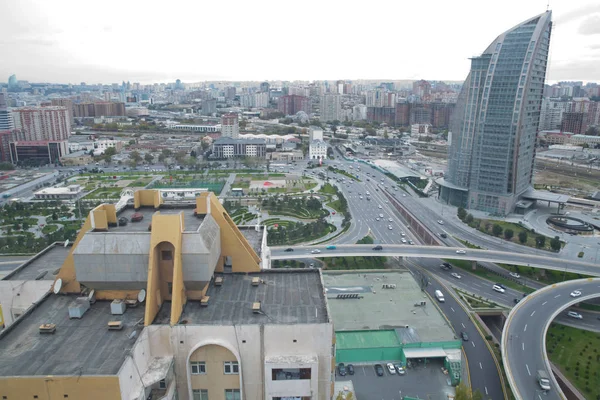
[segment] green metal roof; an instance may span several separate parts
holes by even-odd
[[[336,346],[338,350],[346,349],[369,348],[401,347],[401,344],[394,330],[365,330],[363,331],[342,331],[336,332]]]

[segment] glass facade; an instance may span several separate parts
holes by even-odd
[[[502,34],[486,49],[482,55],[471,60],[471,69],[460,94],[451,122],[452,139],[449,147],[448,170],[445,178],[448,184],[442,187],[440,196],[446,201],[456,205],[503,215],[512,211],[519,195],[528,189],[532,179],[536,137],[538,129],[551,31],[551,12],[548,11],[521,24]]]

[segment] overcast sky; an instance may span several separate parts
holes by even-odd
[[[21,80],[69,83],[154,82],[220,80],[424,79],[437,80],[464,80],[469,70],[469,57],[480,54],[500,33],[529,18],[545,11],[547,0],[499,0],[495,2],[478,0],[421,0],[417,1],[389,0],[352,1],[310,0],[295,1],[283,0],[171,0],[167,1],[107,0],[92,2],[77,0],[0,0],[0,81],[5,82],[13,72]],[[554,24],[551,41],[550,62],[547,78],[549,82],[564,80],[600,81],[600,0],[550,0]]]

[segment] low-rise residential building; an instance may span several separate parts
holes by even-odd
[[[310,142],[309,149],[309,159],[313,160],[322,159],[327,159],[327,152],[328,146],[324,141],[320,140],[314,140]]]
[[[75,166],[86,165],[92,162],[93,160],[92,156],[90,156],[89,152],[82,150],[63,155],[60,159],[60,163],[64,166]]]
[[[228,137],[222,137],[217,139],[213,143],[213,157],[218,159],[240,157],[252,157],[265,158],[266,154],[266,144],[264,140],[260,139],[236,139]]]

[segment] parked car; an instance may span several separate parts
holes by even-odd
[[[440,236],[443,238],[447,238],[447,234],[443,232],[439,234],[441,235]]]
[[[396,368],[398,375],[405,375],[406,371],[400,364],[399,365],[398,363],[394,364],[395,369]]]
[[[346,368],[343,362],[338,365],[338,375],[341,376],[346,376],[347,372]]]
[[[384,370],[381,364],[375,364],[374,368],[377,375],[381,377],[382,376],[384,375]]]
[[[581,296],[582,292],[578,290],[576,290],[572,292],[571,291],[570,296],[576,298],[574,297],[578,297]]]
[[[325,248],[328,250],[335,250],[336,248],[336,246],[334,245],[329,245]]]
[[[354,375],[354,368],[352,364],[348,364],[346,367],[347,370],[349,375]]]
[[[577,319],[583,319],[582,315],[574,311],[570,311],[566,314],[570,317]]]
[[[287,252],[291,252],[295,250],[292,248],[287,248],[283,251]]]
[[[143,220],[143,214],[139,213],[134,213],[131,217],[131,222],[138,222],[142,220]]]
[[[461,337],[463,341],[468,341],[469,339],[467,333],[464,331],[463,330],[460,334]]]
[[[118,225],[121,226],[126,226],[129,221],[126,217],[120,217],[118,221]]]
[[[438,222],[437,220],[438,224],[443,225],[444,224],[443,220],[438,220]]]
[[[394,363],[387,363],[386,365],[388,370],[390,374],[396,374],[396,370],[393,364]]]
[[[372,250],[381,250],[384,248],[380,245],[378,245],[374,247],[373,246]]]

